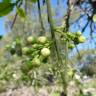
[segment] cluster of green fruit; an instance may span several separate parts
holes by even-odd
[[[80,31],[74,33],[72,32],[66,32],[68,33],[64,32],[66,33],[62,32],[59,31],[60,34],[61,32],[61,42],[62,40],[65,44],[67,40],[68,44],[68,48],[70,49],[72,49],[76,46],[75,45],[81,44],[79,43],[84,43],[86,39],[82,34]]]
[[[20,67],[21,74],[19,80],[23,82],[25,84],[27,84],[32,83],[33,85],[39,83],[37,84],[41,84],[41,81],[38,81],[37,75],[38,77],[38,71],[41,70],[42,67],[46,65],[44,64],[48,65],[48,60],[50,56],[51,52],[50,50],[52,42],[53,41],[49,40],[46,36],[41,36],[37,37],[33,36],[30,36],[28,37],[23,41],[24,40],[20,40],[20,38],[16,38],[16,40],[15,40],[9,45],[10,44],[6,45],[6,47],[7,51],[11,53],[12,56],[16,56],[15,58],[19,56],[20,56],[21,63],[19,67]]]
[[[9,52],[13,55],[16,54],[20,56],[23,56],[25,59],[24,64],[22,64],[22,68],[24,69],[25,68],[30,69],[34,67],[36,68],[40,66],[42,62],[43,63],[47,62],[48,58],[49,57],[51,53],[50,50],[51,43],[50,39],[49,41],[47,37],[43,36],[38,37],[30,36],[27,38],[26,39],[26,43],[22,45],[21,41],[18,39],[15,40],[11,45],[12,46],[8,45],[5,47],[11,51]]]
[[[73,49],[75,46],[76,45],[81,44],[79,43],[84,43],[86,39],[79,30],[78,32],[74,33],[71,32],[67,33],[67,36],[70,38],[69,43],[69,47],[68,45],[69,49]]]
[[[24,63],[22,68],[24,69],[21,69],[25,71],[26,67],[28,71],[29,70],[33,68],[38,68],[41,64],[42,63],[46,63],[48,59],[49,55],[50,57],[51,52],[50,51],[51,41],[48,40],[47,37],[43,36],[41,36],[37,38],[36,38],[32,36],[31,36],[27,38],[27,47],[25,46],[26,47],[22,47],[22,53],[23,55],[27,55],[28,58],[29,56],[30,61],[29,59],[27,63],[26,64],[28,65],[24,65]]]

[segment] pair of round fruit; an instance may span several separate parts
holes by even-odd
[[[33,44],[37,42],[42,44],[46,43],[47,39],[47,37],[43,36],[41,36],[36,39],[35,37],[31,36],[30,35],[27,39],[27,41],[29,44]]]

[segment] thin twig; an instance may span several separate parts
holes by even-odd
[[[12,29],[14,25],[17,18],[18,13],[16,13],[12,23],[11,28]]]
[[[41,30],[42,28],[40,35],[44,35],[45,33],[45,29],[43,23],[41,12],[40,0],[37,0],[38,7],[39,19],[41,26]]]
[[[75,45],[76,50],[78,54],[79,59],[81,59],[81,56],[77,46]]]
[[[13,29],[15,23],[18,15],[17,11],[16,13],[11,26],[11,29]],[[22,5],[22,1],[19,3],[19,0],[18,0],[17,4],[18,2],[19,4],[16,5],[19,7]]]
[[[89,23],[89,21],[87,21],[87,22],[83,28],[81,32],[84,33],[84,32],[87,27]]]

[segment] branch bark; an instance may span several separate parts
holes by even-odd
[[[63,83],[64,81],[64,85],[63,88],[64,86],[63,90],[64,88],[64,94],[65,92],[64,96],[67,96],[67,92],[68,80],[67,70],[68,72],[67,68],[68,70],[68,41],[66,41],[65,44],[65,58],[64,69],[64,73],[60,75],[63,75],[63,81],[64,79]],[[69,22],[71,11],[71,2],[70,1],[72,0],[67,0],[67,12],[65,20],[65,24],[63,32],[66,32],[66,34],[69,30],[70,25]]]
[[[47,10],[48,17],[48,21],[50,26],[51,32],[51,36],[53,43],[53,51],[51,51],[55,53],[54,50],[55,47],[56,54],[53,54],[57,56],[58,65],[62,64],[62,59],[60,55],[58,45],[57,47],[57,42],[55,34],[54,30],[55,32],[55,29],[52,17],[52,12],[51,7],[50,0],[46,0]]]
[[[38,8],[39,17],[39,21],[41,25],[41,30],[42,28],[40,35],[44,35],[45,33],[45,29],[43,23],[41,12],[40,1],[41,0],[37,0]]]
[[[57,44],[57,40],[56,40],[56,37],[54,31],[55,31],[53,20],[52,18],[51,4],[50,4],[50,0],[46,0],[46,4],[47,4],[48,21],[50,25],[50,29],[51,29],[51,35],[52,37],[51,37],[53,41],[53,49],[55,48],[56,51],[56,54],[55,55],[57,55],[57,59],[58,59],[58,71],[60,71],[61,79],[62,79],[63,87],[64,88],[64,91],[61,93],[62,96],[67,96],[67,87],[66,86],[67,84],[66,84],[66,78],[63,78],[67,76],[63,76],[66,75],[65,73],[59,70],[62,70],[61,68],[61,65],[65,65],[63,64],[63,61],[61,56],[60,51]],[[52,53],[54,50],[52,50]],[[65,69],[63,69],[64,71]],[[63,94],[63,95],[62,94]]]
[[[17,11],[16,13],[11,26],[11,30],[13,28],[18,15]],[[22,1],[19,2],[19,0],[16,2],[16,4],[19,8],[22,4]],[[18,3],[19,3],[19,4],[18,5]]]

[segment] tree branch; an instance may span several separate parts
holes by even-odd
[[[38,7],[39,19],[39,20],[41,24],[41,30],[42,28],[40,35],[44,35],[45,33],[45,29],[43,23],[41,12],[40,1],[41,0],[37,0]]]
[[[14,25],[18,15],[17,11],[16,13],[12,23],[11,28],[12,29]],[[19,0],[18,1],[17,3],[16,3],[19,8],[22,4],[22,0],[20,3]],[[19,4],[18,5],[18,3],[19,3]]]

